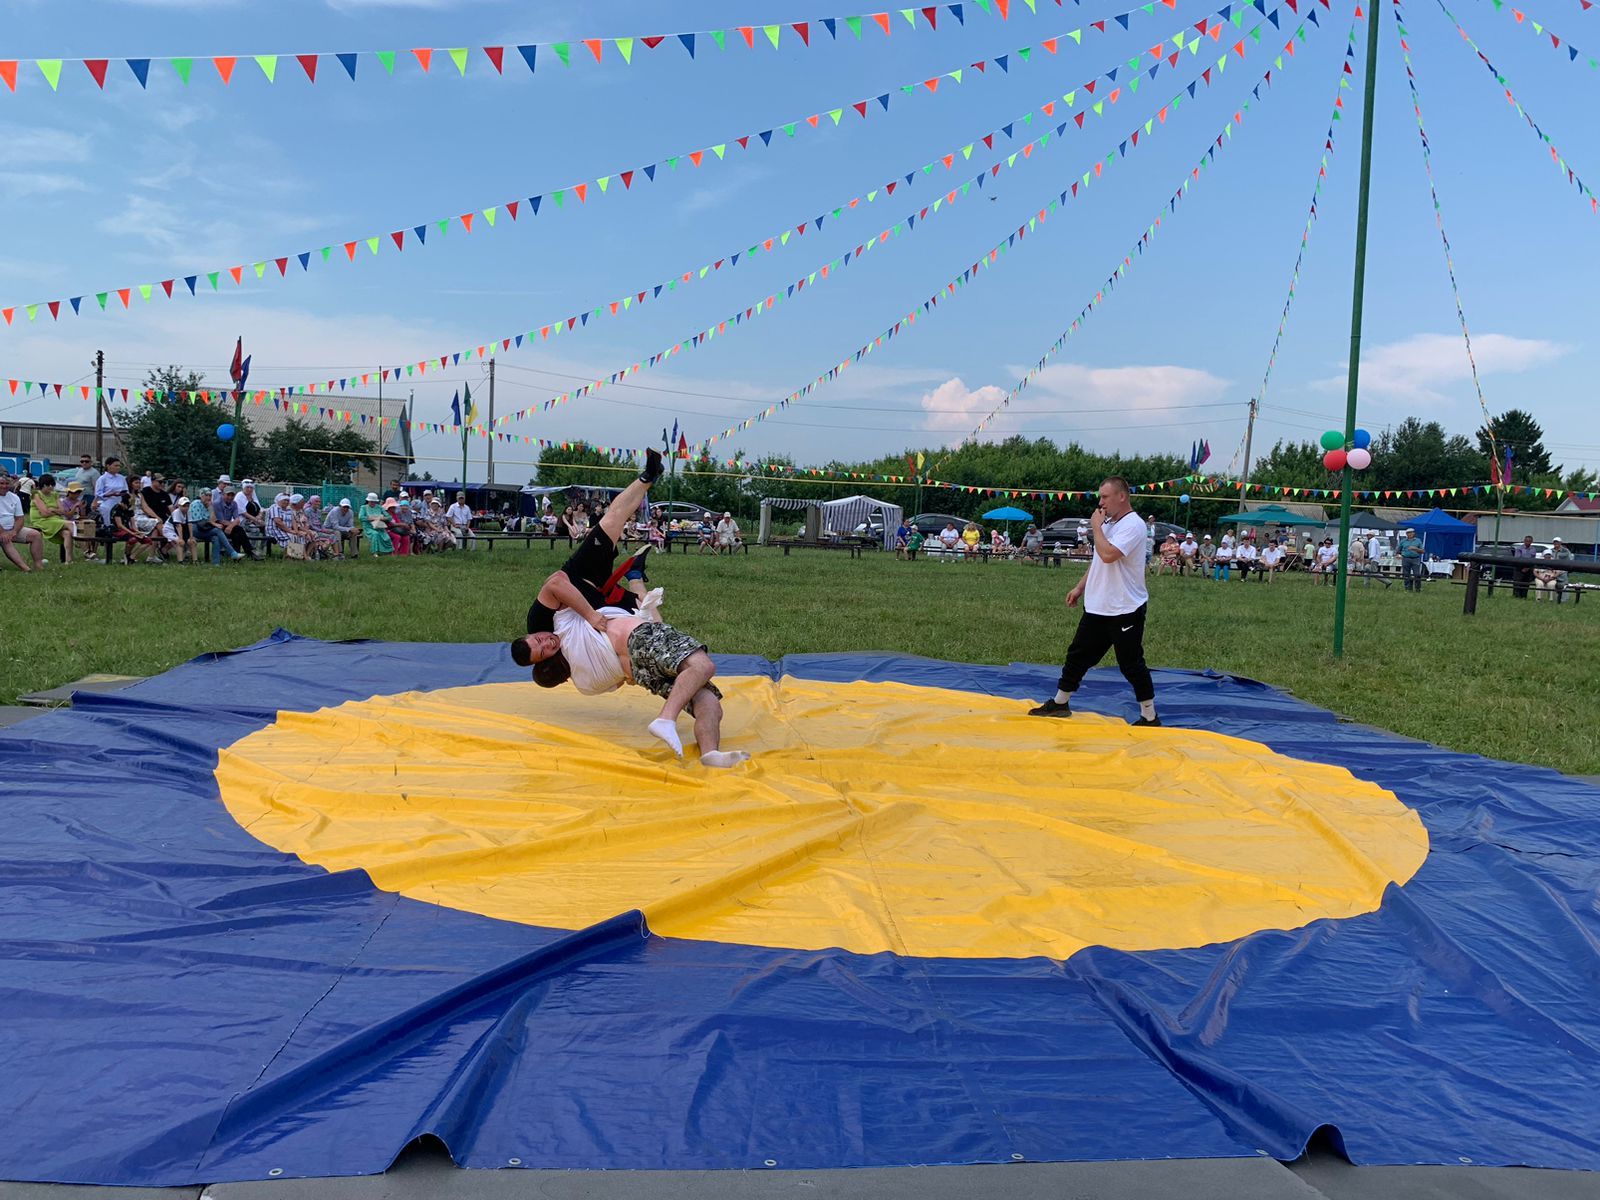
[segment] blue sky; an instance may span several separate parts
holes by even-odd
[[[1009,22],[967,4],[967,22],[830,39],[816,26],[810,51],[787,28],[780,50],[702,47],[694,63],[673,43],[596,64],[580,45],[566,70],[547,53],[532,77],[511,50],[501,79],[476,49],[464,80],[446,57],[424,76],[406,49],[624,36],[849,14],[817,2],[563,5],[435,0],[39,2],[10,5],[5,54],[20,57],[197,56],[187,89],[159,64],[143,93],[118,61],[103,93],[72,63],[54,94],[27,66],[17,94],[0,91],[0,208],[11,236],[0,244],[0,308],[253,262],[498,205],[891,91],[891,109],[711,160],[495,228],[331,265],[205,295],[68,318],[0,327],[0,376],[79,382],[102,347],[113,384],[135,385],[154,362],[192,365],[223,384],[235,334],[244,333],[260,387],[326,380],[536,327],[653,284],[832,208],[1029,110],[1212,12],[1214,0],[1186,0],[1031,60],[906,98],[897,87],[1105,18],[1125,5],[1013,0]],[[1205,436],[1224,467],[1242,439],[1246,401],[1259,388],[1308,207],[1352,9],[1339,0],[1107,302],[986,437],[1020,432],[1132,452],[1179,450]],[[803,401],[723,445],[812,463],[959,440],[1040,355],[1121,259],[1269,64],[1265,44],[1172,116],[1098,183],[917,326]],[[1558,461],[1600,467],[1593,292],[1600,225],[1431,0],[1409,0],[1407,16],[1444,210],[1490,407],[1534,410]],[[805,384],[934,291],[1104,155],[1205,65],[1202,52],[997,180],[762,319],[614,388],[512,426],[520,434],[642,446],[677,418],[693,440],[718,431]],[[1373,430],[1412,413],[1468,433],[1478,422],[1391,19],[1384,14],[1361,418]],[[501,358],[499,406],[519,409],[648,355],[809,272],[944,191],[922,177],[910,189],[621,317]],[[1354,89],[1258,430],[1258,442],[1316,435],[1342,415],[1361,95]],[[1599,72],[1572,63],[1484,0],[1456,0],[1454,10],[1586,181],[1600,186]],[[1600,48],[1600,15],[1571,0],[1543,0],[1532,14],[1582,46]],[[331,58],[310,87],[291,53],[401,49],[393,78],[368,54],[353,85]],[[484,373],[464,365],[413,381],[419,419],[447,420],[450,392]],[[0,398],[0,419],[93,421],[89,402]],[[273,86],[247,58],[224,89],[204,55],[282,53]],[[452,438],[418,440],[436,474],[458,459]],[[499,450],[501,479],[525,479],[527,447]],[[1004,152],[975,149],[970,174]]]

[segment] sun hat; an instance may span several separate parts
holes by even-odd
[[[351,499],[347,498],[342,498],[339,503],[339,507],[348,509],[352,507]]]
[[[378,495],[374,492],[369,492],[366,496],[366,502],[374,503],[378,502]]]

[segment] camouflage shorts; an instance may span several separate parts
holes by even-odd
[[[669,695],[683,663],[696,652],[708,649],[703,643],[667,624],[647,622],[639,625],[628,637],[628,653],[635,683],[656,695],[665,698]],[[720,698],[722,694],[713,684],[707,684],[707,689]]]

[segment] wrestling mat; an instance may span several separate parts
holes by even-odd
[[[1128,691],[1116,673],[1093,674],[1071,722],[1027,718],[1028,702],[1053,692],[1055,667],[979,666],[897,656],[718,657],[727,746],[756,756],[730,772],[677,761],[643,729],[657,703],[636,688],[598,699],[533,687],[498,646],[319,643],[283,634],[0,732],[6,851],[0,854],[0,1085],[13,1117],[0,1153],[0,1179],[152,1186],[381,1172],[412,1138],[434,1133],[462,1166],[681,1170],[1298,1155],[1316,1129],[1331,1125],[1352,1161],[1600,1168],[1599,790],[1549,771],[1488,761],[1348,724],[1261,684],[1210,673],[1158,673],[1164,729],[1132,729]]]

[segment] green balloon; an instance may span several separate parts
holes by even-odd
[[[1330,430],[1321,435],[1320,444],[1323,449],[1331,451],[1344,448],[1345,436],[1341,431]]]

